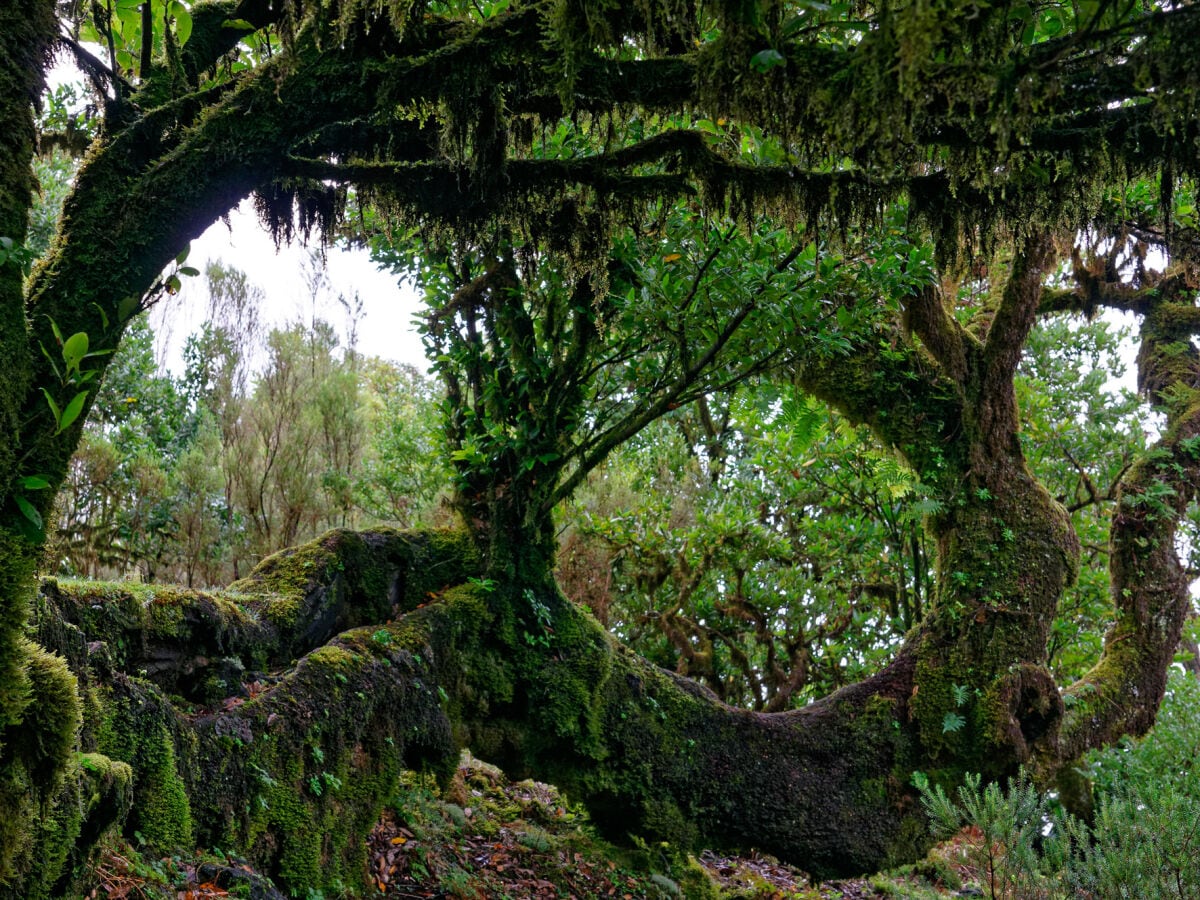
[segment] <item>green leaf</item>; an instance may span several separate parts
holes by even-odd
[[[232,29],[248,31],[252,31],[256,30],[254,25],[245,19],[237,18],[239,19],[227,19],[222,22],[222,27]]]
[[[177,275],[170,275],[166,281],[166,289],[169,295],[174,295],[178,294],[181,288],[181,281]]]
[[[964,717],[954,712],[947,712],[943,719],[943,733],[951,733],[956,732],[962,728],[966,721]]]
[[[176,257],[175,261],[178,265],[182,265],[188,258],[190,254],[191,247],[190,242],[184,246],[184,247]]]
[[[31,476],[24,476],[19,479],[22,489],[27,490],[36,490],[45,489],[50,487],[50,482],[42,476],[33,475]]]
[[[83,409],[86,398],[88,395],[88,391],[81,391],[71,400],[63,411],[61,418],[58,421],[58,433],[69,427],[78,417]]]
[[[177,43],[181,46],[186,44],[192,32],[193,24],[191,14],[183,4],[177,0],[172,1],[169,6],[169,14],[175,19]]]
[[[107,314],[103,308],[97,303],[93,302],[91,305],[95,307],[100,314],[103,328],[107,331],[111,325]]]
[[[60,347],[64,343],[62,334],[57,324],[51,317],[47,315],[47,318],[50,324],[53,333]]]
[[[47,389],[43,387],[41,390],[54,417],[56,423],[61,422],[62,416],[62,411],[53,398]]]
[[[189,266],[183,266],[178,270],[178,274],[188,277],[195,277],[201,273],[197,268]]]
[[[122,299],[118,305],[118,315],[121,321],[126,321],[136,313],[140,304],[140,298],[134,295],[129,295]]]
[[[42,517],[35,507],[24,497],[19,495],[14,495],[14,499],[19,509],[23,515],[39,532],[43,530],[44,524]]]
[[[825,408],[813,397],[786,397],[781,409],[781,421],[791,429],[798,449],[807,448],[822,434],[826,418]]]
[[[43,354],[46,358],[59,381],[63,381],[63,376],[56,362],[44,345],[39,340],[39,345]]]
[[[88,352],[89,346],[89,338],[85,332],[76,332],[63,344],[62,355],[68,370],[78,369],[80,363]]]
[[[769,49],[758,52],[750,58],[750,67],[759,73],[765,73],[771,69],[786,63],[784,56],[778,51],[774,49]]]

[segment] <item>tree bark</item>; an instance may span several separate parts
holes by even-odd
[[[264,591],[248,598],[243,585],[224,594],[178,591],[135,604],[148,611],[139,623],[121,611],[132,605],[114,587],[47,583],[44,589],[39,636],[69,659],[83,682],[98,688],[99,705],[88,710],[84,747],[129,762],[139,785],[138,802],[125,827],[167,847],[174,840],[239,849],[292,890],[363,877],[363,841],[399,768],[427,766],[447,776],[456,764],[459,746],[495,760],[514,773],[538,773],[588,804],[602,828],[621,839],[634,832],[683,847],[753,845],[824,873],[865,871],[913,856],[925,843],[920,814],[905,783],[915,749],[906,723],[910,673],[903,665],[803,710],[773,716],[731,709],[697,686],[623,651],[588,614],[563,601],[550,631],[505,634],[494,596],[479,582],[433,591],[438,571],[458,581],[477,564],[468,542],[450,536],[332,534],[294,553],[268,560],[254,576]],[[250,698],[236,694],[186,714],[172,705],[159,685],[184,686],[194,660],[149,651],[159,669],[139,675],[148,659],[146,648],[165,647],[163,619],[180,623],[181,636],[197,637],[196,623],[224,609],[223,622],[211,629],[227,659],[235,659],[248,674],[264,659],[284,659],[291,650],[317,640],[308,631],[309,619],[291,615],[298,603],[348,619],[402,594],[392,622],[348,630],[306,653],[293,667],[259,674]],[[356,600],[342,573],[353,567],[384,573]],[[261,630],[249,641],[236,625],[252,608],[263,620],[291,625]],[[442,567],[428,565],[429,548],[437,546]],[[112,607],[88,619],[93,606]]]
[[[1140,387],[1167,418],[1163,436],[1121,479],[1111,530],[1110,576],[1116,619],[1106,636],[1102,656],[1094,668],[1064,693],[1068,706],[1063,732],[1063,755],[1070,760],[1090,748],[1115,741],[1124,734],[1142,735],[1152,726],[1166,687],[1167,675],[1192,605],[1189,578],[1175,550],[1177,526],[1200,489],[1200,358],[1192,338],[1200,323],[1193,322],[1197,285],[1193,279],[1177,273],[1145,287],[1138,299],[1142,321],[1138,371]]]

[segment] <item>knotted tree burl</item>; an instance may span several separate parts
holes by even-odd
[[[918,769],[949,785],[971,770],[998,778],[1024,763],[1049,782],[1089,748],[1150,727],[1190,600],[1173,536],[1200,479],[1200,403],[1194,239],[1171,219],[1173,194],[1196,176],[1199,18],[1193,5],[1100,7],[1084,18],[1047,20],[1025,4],[875,4],[851,11],[781,3],[507,4],[198,0],[189,10],[151,0],[119,29],[102,8],[40,1],[0,4],[0,180],[0,323],[7,373],[0,392],[0,895],[71,896],[99,834],[120,824],[162,847],[198,844],[240,849],[291,889],[362,883],[362,838],[402,766],[450,771],[460,747],[564,786],[608,829],[687,845],[754,845],[819,873],[857,872],[916,857],[928,843],[909,778]],[[439,349],[463,534],[337,533],[274,558],[224,593],[37,584],[40,532],[109,356],[131,317],[174,283],[171,264],[190,239],[250,194],[280,236],[337,229],[350,188],[370,219],[431,260],[429,342]],[[553,586],[553,509],[620,442],[669,409],[770,366],[872,430],[927,483],[942,509],[927,524],[938,545],[936,601],[882,672],[803,709],[766,715],[737,710],[627,652]],[[1079,562],[1068,517],[1030,473],[1022,454],[1013,379],[1024,342],[1039,315],[1089,313],[1104,305],[1140,315],[1140,382],[1167,425],[1123,479],[1110,534],[1115,621],[1098,664],[1078,684],[1060,688],[1044,666],[1048,626]],[[27,275],[20,265],[38,136],[34,113],[52,53],[75,54],[96,89],[103,112],[49,254]],[[627,228],[666,208],[686,210],[695,277],[655,331],[622,328],[620,300],[653,283]],[[904,208],[907,238],[935,245],[937,265],[916,266],[885,297],[818,265],[830,238],[851,247],[895,203]],[[1081,228],[1167,247],[1175,267],[1123,281],[1103,262],[1072,256],[1061,238]],[[128,64],[109,69],[65,34],[86,22]],[[266,690],[241,705],[218,704],[245,670],[275,671]],[[1114,202],[1113,185],[1157,178],[1160,201],[1143,208]],[[993,259],[983,300],[966,312],[957,301],[979,258]],[[749,282],[721,284],[722,253],[751,258]],[[615,387],[610,373],[636,358],[652,376]],[[578,136],[568,149],[552,139],[564,121]],[[942,725],[951,709],[966,720],[956,731]]]

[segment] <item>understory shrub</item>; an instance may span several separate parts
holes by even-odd
[[[934,833],[941,839],[959,835],[968,873],[990,900],[1055,900],[1080,897],[1133,898],[1140,900],[1200,900],[1200,680],[1179,672],[1171,677],[1156,727],[1141,740],[1128,739],[1086,758],[1084,772],[1093,784],[1095,820],[1089,824],[1063,811],[1053,795],[1039,793],[1023,771],[1004,788],[997,783],[982,785],[980,777],[969,775],[953,797],[918,773],[914,779]]]

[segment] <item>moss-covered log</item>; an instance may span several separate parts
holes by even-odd
[[[138,673],[140,652],[116,652],[107,641],[138,645],[129,623],[134,603],[147,612],[156,600],[97,586],[45,584],[41,635],[48,643],[75,634],[75,646],[61,644],[89,686],[85,743],[132,766],[136,804],[124,828],[163,849],[197,844],[238,849],[295,893],[313,885],[360,885],[365,875],[364,840],[402,767],[425,767],[449,776],[464,745],[513,769],[556,780],[589,804],[601,826],[620,837],[634,833],[688,847],[698,844],[761,847],[820,871],[859,871],[912,856],[926,838],[905,784],[913,752],[908,714],[911,668],[899,663],[882,676],[799,712],[769,716],[727,708],[701,689],[626,652],[585,612],[564,605],[544,640],[498,639],[496,597],[481,584],[461,584],[472,563],[465,544],[445,534],[362,538],[338,533],[265,563],[248,582],[275,581],[280,593],[205,593],[170,593],[179,626],[227,606],[236,624],[253,603],[264,621],[322,587],[337,594],[350,564],[392,572],[372,584],[379,593],[369,600],[393,610],[399,583],[411,587],[394,621],[352,629],[313,649],[283,672],[259,674],[249,696],[240,682],[222,701],[202,707],[174,697]],[[164,625],[146,620],[142,628],[161,644]],[[439,572],[458,585],[431,592]],[[65,608],[79,619],[80,632],[57,615]],[[243,665],[265,651],[247,642]],[[156,676],[163,685],[183,684],[163,669]],[[395,564],[407,550],[410,570]],[[325,554],[313,575],[313,553]]]
[[[162,847],[194,842],[238,849],[295,892],[311,885],[358,884],[363,877],[363,840],[401,767],[423,766],[448,774],[462,746],[520,773],[537,773],[586,802],[600,825],[616,836],[636,834],[677,846],[756,846],[821,873],[860,872],[914,857],[928,841],[909,783],[911,771],[931,758],[913,702],[916,654],[905,652],[880,675],[797,712],[766,715],[728,708],[692,683],[665,672],[622,649],[586,612],[558,602],[552,628],[532,633],[524,617],[506,608],[508,593],[484,582],[463,583],[474,564],[469,542],[451,535],[335,534],[267,561],[235,590],[215,594],[169,592],[171,618],[155,620],[156,594],[46,583],[41,635],[48,642],[75,629],[54,612],[66,609],[83,630],[68,657],[108,671],[104,684],[94,683],[85,735],[94,747],[133,766],[138,805],[125,826]],[[261,624],[283,619],[295,623],[289,637],[265,626],[252,637],[294,649],[310,623],[325,619],[353,624],[357,609],[379,617],[311,648],[292,668],[253,675],[257,683],[202,706],[175,699],[140,674],[148,646],[169,646],[170,622],[185,634],[195,621],[226,609],[225,643],[211,646],[245,668],[288,659],[268,644],[256,646],[243,627],[251,608]],[[1022,733],[1021,705],[1004,696],[1002,716]],[[163,666],[154,675],[170,691],[189,681]],[[1012,752],[1005,732],[979,744],[992,754]],[[342,597],[339,615],[311,597]],[[181,673],[195,658],[175,656]],[[303,602],[311,617],[293,615]],[[103,642],[125,642],[120,653]]]
[[[90,642],[103,642],[104,671],[115,669],[146,678],[167,693],[199,702],[226,697],[242,680],[245,672],[279,669],[328,641],[338,632],[360,625],[385,622],[427,601],[429,592],[477,573],[478,566],[463,535],[449,531],[413,534],[384,529],[367,532],[333,531],[314,542],[268,557],[248,576],[220,592],[198,592],[173,587],[119,583],[43,581],[34,614],[41,640],[65,654],[77,669],[86,661],[62,631],[64,622],[79,629]]]

